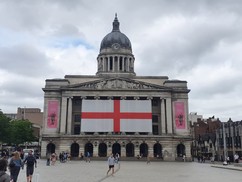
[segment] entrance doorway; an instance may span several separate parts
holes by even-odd
[[[142,143],[140,146],[140,156],[145,157],[147,157],[148,153],[148,145],[146,143]]]
[[[71,157],[79,157],[79,147],[80,149],[79,144],[75,143],[74,143],[71,145]]]
[[[98,147],[98,156],[101,157],[107,157],[107,145],[104,143],[100,143]]]
[[[126,146],[126,157],[134,157],[135,153],[134,155],[134,144],[132,143],[128,143]]]
[[[47,153],[51,154],[55,153],[55,147],[56,149],[55,144],[51,143],[50,142],[47,146],[47,148],[46,153],[49,154]]]
[[[89,142],[90,143],[86,143],[85,146],[85,147],[84,151],[86,156],[87,156],[87,152],[89,152],[91,157],[92,155],[93,157],[93,144]]]
[[[115,157],[116,153],[118,153],[121,157],[121,145],[118,143],[114,143],[112,147],[112,152]]]

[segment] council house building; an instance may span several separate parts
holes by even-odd
[[[135,72],[135,58],[132,51],[131,43],[128,37],[120,31],[120,24],[116,14],[113,24],[112,31],[105,36],[102,41],[100,47],[100,51],[97,57],[97,70],[96,75],[67,75],[62,79],[47,79],[44,90],[44,113],[41,146],[41,155],[44,157],[48,153],[52,153],[69,152],[72,158],[76,158],[89,152],[92,157],[107,157],[111,153],[119,153],[122,159],[140,156],[145,157],[148,155],[166,161],[173,161],[178,160],[185,156],[188,161],[191,160],[191,145],[192,139],[190,133],[190,126],[188,122],[188,94],[190,90],[187,87],[187,81],[171,80],[166,76],[137,76]]]

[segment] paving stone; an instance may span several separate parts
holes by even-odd
[[[148,164],[144,161],[120,161],[120,168],[117,164],[115,167],[115,172],[114,176],[105,176],[108,169],[108,165],[106,161],[91,161],[89,164],[84,161],[69,161],[65,163],[60,163],[58,160],[55,166],[46,166],[46,160],[38,160],[38,167],[35,169],[33,181],[31,182],[150,182],[174,182],[178,181],[195,182],[214,181],[225,182],[230,181],[237,182],[241,182],[241,171],[231,170],[223,170],[225,169],[211,167],[212,165],[207,163],[187,162],[152,162]],[[19,178],[18,182],[26,182],[26,175],[25,177],[26,168],[20,171]]]

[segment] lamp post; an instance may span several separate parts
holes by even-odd
[[[224,123],[222,123],[223,125],[222,124],[223,128],[223,136],[224,150],[224,160],[223,164],[226,165],[227,165],[227,160],[226,162],[227,157],[226,148],[226,144],[225,131]]]

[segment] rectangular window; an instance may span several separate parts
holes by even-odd
[[[158,123],[158,115],[152,115],[152,123]]]
[[[80,125],[74,125],[74,135],[79,135],[80,133]]]
[[[152,100],[152,106],[158,106],[158,100]]]
[[[81,121],[81,117],[78,113],[78,115],[74,115],[74,122],[80,122]]]
[[[154,135],[158,135],[159,134],[158,125],[153,125],[152,127],[153,133]]]

